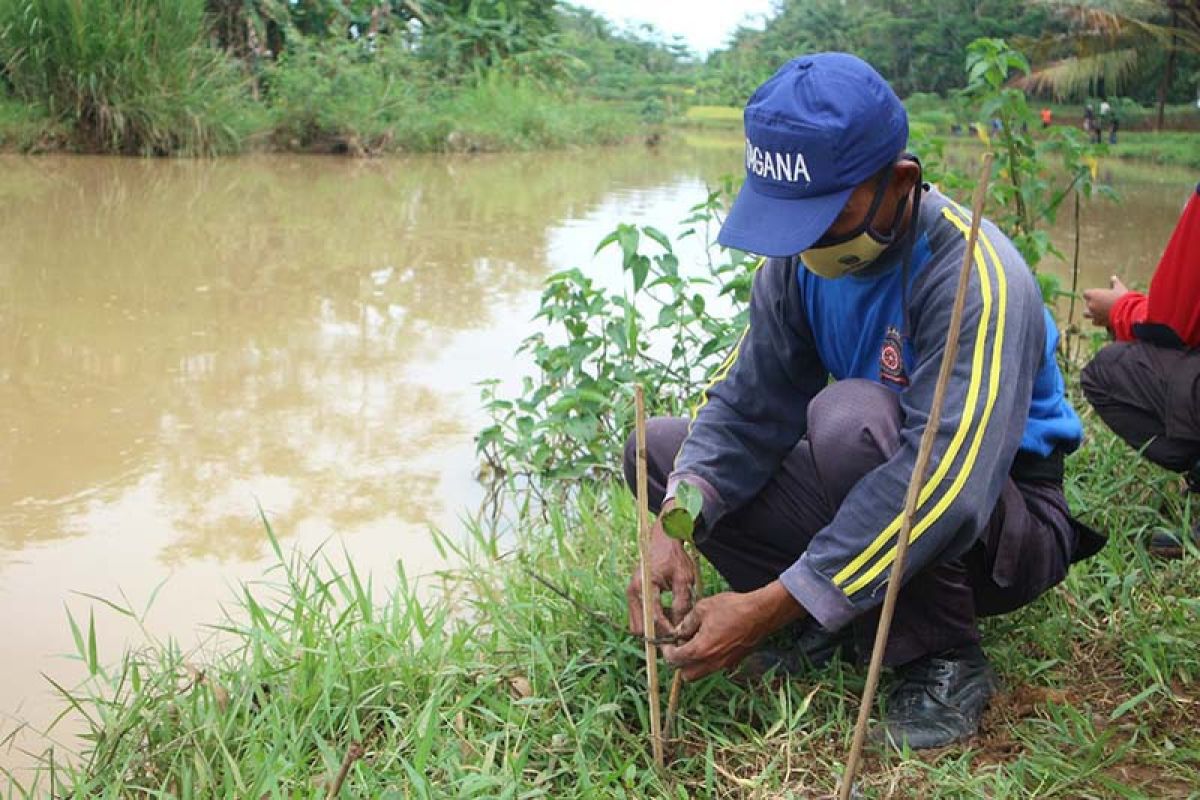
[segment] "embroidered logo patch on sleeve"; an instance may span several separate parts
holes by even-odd
[[[904,364],[902,339],[899,331],[893,326],[889,326],[882,345],[880,356],[880,381],[902,387],[907,387],[909,383]]]

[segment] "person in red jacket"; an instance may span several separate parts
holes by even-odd
[[[1148,295],[1130,290],[1114,275],[1110,287],[1085,290],[1086,313],[1095,324],[1107,327],[1117,341],[1104,347],[1082,371],[1081,384],[1085,395],[1106,425],[1155,464],[1183,474],[1192,493],[1200,493],[1200,184],[1189,199],[1152,278]],[[1159,555],[1176,555],[1182,548],[1178,538],[1160,532],[1151,539],[1151,551]],[[1200,521],[1192,531],[1192,539],[1200,546]]]

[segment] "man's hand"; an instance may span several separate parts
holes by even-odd
[[[695,680],[718,670],[734,667],[766,636],[788,623],[802,617],[805,611],[777,580],[761,589],[747,593],[726,592],[702,599],[678,627],[676,633],[687,642],[679,647],[665,646],[663,652],[668,662],[679,667],[685,680]]]
[[[1090,318],[1096,326],[1108,327],[1111,310],[1117,299],[1130,290],[1115,275],[1110,278],[1111,285],[1110,289],[1094,288],[1085,290],[1083,294],[1086,305],[1084,316]]]
[[[681,542],[667,537],[657,520],[652,528],[649,558],[650,575],[653,586],[653,605],[656,633],[660,637],[670,635],[675,626],[691,611],[693,601],[692,592],[696,577],[696,568]],[[631,632],[639,636],[646,635],[643,629],[642,602],[642,584],[640,568],[635,568],[634,575],[627,588],[627,599]],[[661,593],[671,591],[673,596],[669,616],[662,603]],[[664,507],[665,512],[673,504],[669,501]]]

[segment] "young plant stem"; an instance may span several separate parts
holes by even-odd
[[[642,612],[643,628],[646,638],[644,645],[647,670],[648,696],[648,712],[650,719],[652,753],[655,765],[661,770],[664,766],[664,751],[661,724],[656,645],[648,639],[654,633],[654,618],[652,606],[654,592],[650,573],[649,556],[651,527],[648,504],[646,426],[643,387],[635,384],[637,469],[636,480],[638,515],[638,543],[642,590]]]
[[[354,742],[348,747],[338,772],[333,781],[329,785],[325,800],[332,800],[339,795],[353,764],[363,756],[364,750],[362,743]]]
[[[867,727],[879,680],[896,602],[901,584],[918,498],[924,483],[939,425],[944,397],[957,354],[962,317],[970,270],[975,251],[980,222],[994,155],[989,152],[984,155],[983,164],[973,198],[971,223],[944,349],[928,419],[921,440],[904,502],[902,525],[896,544],[896,552],[881,610],[866,682],[844,775],[839,788],[838,800],[849,800],[858,768]]]
[[[1072,265],[1071,286],[1069,309],[1066,328],[1066,356],[1064,368],[1064,379],[1069,379],[1076,353],[1075,341],[1079,338],[1075,330],[1074,316],[1078,291],[1079,270],[1080,234],[1080,199],[1078,189],[1074,189],[1074,235]]]
[[[673,675],[669,691],[664,728],[664,738],[669,739],[673,736],[682,682],[682,672],[677,669]],[[695,578],[692,600],[693,605],[702,595],[702,580],[698,564],[696,559],[692,559],[693,563]]]

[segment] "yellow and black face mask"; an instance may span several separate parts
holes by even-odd
[[[883,198],[892,173],[891,164],[884,171],[874,194],[871,205],[865,218],[854,230],[832,239],[822,238],[811,247],[800,254],[800,260],[808,270],[822,277],[836,279],[865,269],[880,257],[896,240],[896,229],[909,199],[904,197],[899,204],[891,226],[891,233],[886,235],[874,230],[874,219]]]

